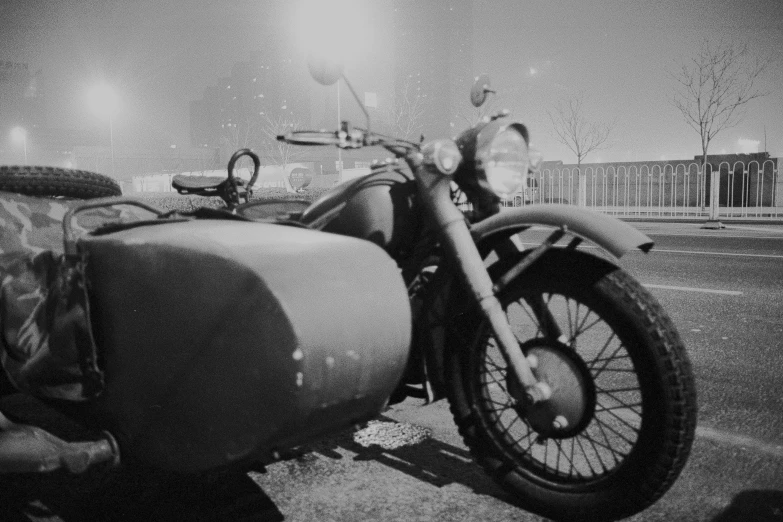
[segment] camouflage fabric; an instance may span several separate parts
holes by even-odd
[[[0,254],[15,252],[39,253],[48,250],[57,253],[63,253],[63,234],[62,223],[65,213],[80,201],[78,200],[34,197],[0,192]],[[74,230],[78,233],[83,233],[107,222],[149,219],[152,214],[133,207],[124,206],[101,209],[91,209],[79,214],[74,225]]]
[[[47,250],[62,252],[62,219],[69,207],[65,201],[30,197],[13,194],[0,193],[0,253],[23,252],[30,252],[37,253]]]
[[[84,259],[55,256],[50,250],[36,254],[21,252],[0,254],[0,365],[11,381],[18,389],[36,396],[76,401],[88,399],[100,393],[103,387],[103,376],[97,365],[97,351],[90,327],[88,302],[85,289]]]

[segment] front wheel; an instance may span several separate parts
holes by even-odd
[[[519,387],[502,356],[488,324],[475,310],[456,319],[462,330],[455,335],[472,336],[473,342],[466,343],[449,358],[447,379],[452,412],[467,446],[488,473],[513,494],[522,507],[557,520],[614,520],[639,512],[660,498],[674,482],[686,462],[694,436],[696,420],[696,395],[690,362],[675,326],[652,295],[626,273],[607,262],[580,252],[553,248],[498,296],[524,353],[528,356],[538,378],[547,381],[554,390],[551,400],[525,409]],[[497,276],[519,259],[499,260],[489,271]]]

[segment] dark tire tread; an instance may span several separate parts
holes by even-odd
[[[118,196],[122,195],[122,190],[117,181],[107,176],[89,171],[43,166],[0,166],[0,191],[15,193],[31,196],[48,197],[62,197],[80,199],[89,199]]]
[[[447,385],[450,408],[462,438],[479,464],[526,509],[557,520],[615,520],[638,513],[655,502],[672,486],[686,463],[695,434],[696,420],[696,389],[690,361],[674,324],[654,297],[632,277],[617,267],[580,252],[549,251],[541,263],[544,267],[534,267],[528,276],[530,281],[541,281],[548,277],[570,278],[575,285],[578,279],[591,280],[592,289],[615,301],[618,309],[626,309],[643,330],[642,336],[648,339],[647,348],[658,372],[656,379],[667,397],[665,418],[663,424],[662,443],[650,454],[642,456],[642,465],[637,464],[633,480],[610,482],[607,488],[590,491],[568,492],[550,490],[529,481],[515,471],[517,464],[495,446],[494,442],[485,434],[477,413],[472,410],[461,372],[471,347],[463,344],[461,352],[454,353],[447,363]]]

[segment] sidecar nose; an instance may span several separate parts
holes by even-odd
[[[124,458],[177,471],[200,471],[248,460],[271,460],[275,452],[307,442],[315,436],[351,425],[379,413],[398,382],[407,361],[411,332],[411,319],[406,289],[395,263],[380,247],[362,240],[287,226],[235,221],[200,220],[135,228],[84,240],[89,259],[88,270],[96,336],[105,366],[106,390],[94,407],[94,413],[106,421],[117,438]]]

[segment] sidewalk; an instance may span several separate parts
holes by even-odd
[[[718,236],[728,233],[744,233],[750,236],[755,235],[765,235],[779,237],[783,238],[783,222],[779,223],[741,223],[720,221],[725,226],[720,229],[703,228],[705,221],[691,222],[687,222],[667,220],[635,220],[622,218],[622,220],[628,223],[637,229],[645,233],[665,232],[670,233],[688,234],[689,233],[703,235],[708,234]]]

